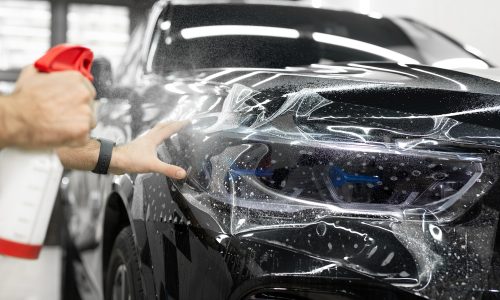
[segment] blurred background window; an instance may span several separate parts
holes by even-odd
[[[127,7],[100,5],[74,4],[70,4],[68,10],[68,28],[67,39],[69,43],[81,44],[92,49],[95,55],[108,58],[115,69],[124,53],[129,39],[129,28],[130,24],[129,17],[129,11]]]
[[[50,29],[51,16],[50,11],[50,5],[48,1],[42,1],[4,0],[0,0],[0,70],[18,69],[34,61],[50,47],[50,38],[51,34]]]

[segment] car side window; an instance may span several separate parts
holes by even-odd
[[[172,9],[166,8],[162,13],[157,22],[151,42],[150,50],[147,61],[146,72],[158,72],[157,68],[160,67],[161,68],[169,64],[167,61],[173,39],[174,39],[171,34],[172,18]]]

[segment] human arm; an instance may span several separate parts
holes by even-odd
[[[109,173],[118,175],[126,173],[146,173],[153,172],[160,173],[172,178],[181,179],[186,176],[186,172],[182,168],[164,163],[158,158],[156,149],[164,140],[181,129],[189,123],[187,122],[175,122],[173,123],[161,123],[146,133],[127,144],[115,147],[113,150],[109,169]],[[75,148],[68,147],[58,148],[57,152],[65,168],[83,170],[88,171],[93,170],[97,163],[100,147],[100,143],[96,140],[89,140],[84,146]]]

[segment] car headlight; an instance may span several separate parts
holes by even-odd
[[[496,183],[498,170],[497,145],[488,145],[470,136],[469,132],[485,132],[480,127],[462,123],[446,117],[423,116],[372,108],[328,100],[313,91],[306,90],[275,99],[244,86],[235,84],[217,111],[197,116],[192,128],[171,139],[170,151],[173,161],[189,169],[188,181],[178,187],[187,200],[200,205],[216,219],[224,231],[234,234],[251,230],[284,226],[302,226],[333,216],[403,220],[419,220],[426,219],[442,223],[454,221],[471,208]],[[499,135],[495,130],[489,130],[488,135]]]

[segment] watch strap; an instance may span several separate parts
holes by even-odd
[[[92,172],[98,174],[108,174],[108,172],[112,156],[112,152],[114,147],[116,143],[113,141],[105,139],[100,138],[96,139],[100,142],[100,148],[98,160],[96,166]]]

